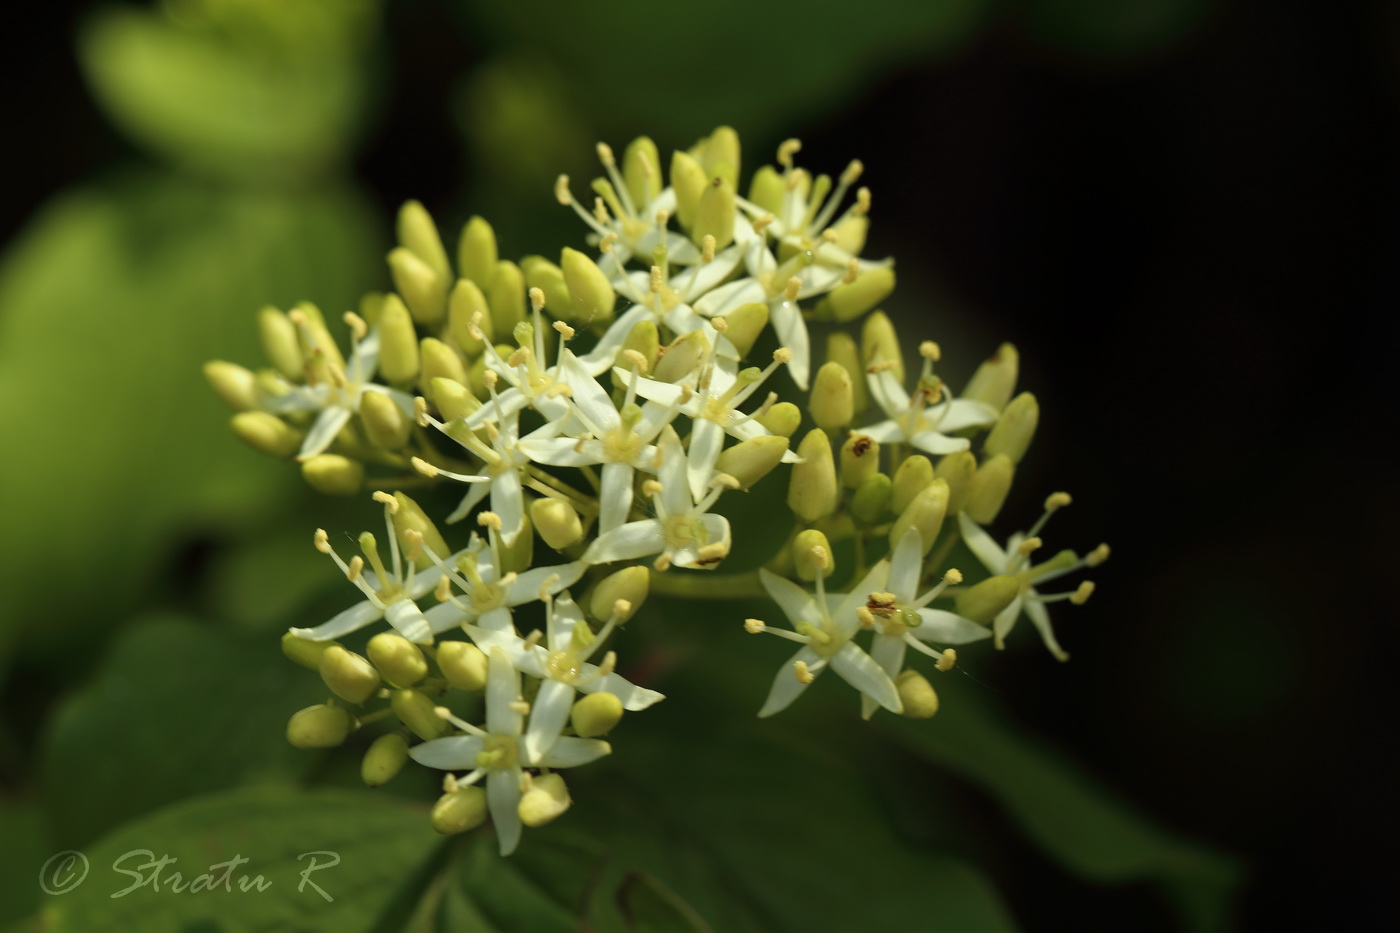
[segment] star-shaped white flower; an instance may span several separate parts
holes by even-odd
[[[969,439],[949,436],[960,430],[994,424],[999,416],[995,408],[983,402],[952,397],[944,382],[933,375],[932,365],[939,355],[937,344],[927,341],[919,346],[924,362],[918,385],[912,398],[902,387],[889,361],[878,362],[867,371],[867,382],[872,395],[888,419],[856,430],[883,444],[902,442],[934,455],[941,455],[969,449]]]

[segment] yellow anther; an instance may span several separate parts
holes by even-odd
[[[622,354],[623,358],[629,362],[636,369],[640,372],[647,372],[649,369],[648,361],[644,354],[637,350],[633,349],[625,349]]]
[[[544,634],[543,630],[535,629],[528,635],[524,641],[527,649],[531,649],[540,643],[543,638]]]
[[[686,405],[694,396],[694,391],[688,384],[682,386],[681,394],[678,401],[680,405]]]
[[[657,226],[660,228],[665,228],[668,224],[671,213],[670,211],[663,209],[657,211],[656,220]]]
[[[599,666],[597,673],[600,678],[610,676],[615,669],[617,658],[616,652],[610,650],[605,655]]]
[[[533,287],[528,290],[528,294],[533,310],[537,312],[544,308],[545,298],[542,288]]]
[[[488,422],[483,426],[488,436],[492,443],[496,442],[500,437],[500,433],[499,429],[495,424]],[[494,380],[488,382],[488,385],[494,385]],[[487,374],[494,374],[492,371],[488,370]]]
[[[815,675],[811,673],[807,664],[803,661],[799,660],[794,662],[793,666],[795,675],[799,683],[805,684],[809,684],[815,679]]]
[[[432,464],[418,457],[412,457],[410,462],[414,469],[425,476],[432,478],[437,477],[440,472],[438,468]]]
[[[701,564],[707,564],[721,560],[726,556],[728,551],[726,545],[716,542],[701,547],[697,552],[697,562]]]
[[[761,235],[767,227],[774,223],[776,219],[775,215],[766,212],[753,221],[753,227],[755,234]]]
[[[842,185],[850,185],[855,183],[863,173],[864,169],[863,163],[858,159],[853,159],[848,165],[840,177],[840,181]]]
[[[858,606],[856,610],[857,617],[863,626],[868,627],[872,627],[875,623],[875,617],[872,611],[867,606]]]
[[[459,788],[459,784],[454,775],[448,773],[443,780],[442,787],[445,794],[454,794]],[[434,710],[441,715],[441,711],[447,709],[443,707],[439,707]]]
[[[846,270],[843,276],[843,284],[852,284],[857,281],[860,275],[860,270],[858,260],[852,257],[847,263]]]
[[[1109,545],[1105,543],[1101,543],[1086,557],[1085,562],[1088,567],[1095,567],[1107,560],[1110,554],[1110,549]]]
[[[825,569],[830,566],[830,556],[826,548],[818,545],[811,548],[809,552],[809,558],[812,564],[819,569]]]
[[[521,715],[527,715],[530,711],[530,704],[524,700],[518,699],[508,704],[509,709]]]
[[[797,301],[802,284],[801,280],[796,275],[789,278],[784,289],[784,296],[787,301]]]
[[[1017,549],[1020,554],[1024,556],[1028,556],[1043,545],[1043,541],[1038,537],[1033,537],[1021,542]]]
[[[484,318],[484,313],[479,310],[474,312],[471,316],[468,327],[469,336],[478,341],[484,341],[484,335],[480,327],[480,323]]]
[[[1044,507],[1048,511],[1054,511],[1062,507],[1070,505],[1072,500],[1070,494],[1063,492],[1054,492],[1045,501]]]
[[[943,651],[935,666],[940,671],[946,672],[954,667],[957,662],[957,651],[951,647]]]
[[[477,518],[478,525],[494,530],[500,531],[503,525],[502,521],[498,514],[488,510],[480,513]]]
[[[895,594],[882,591],[876,591],[868,594],[868,599],[867,606],[877,611],[888,612],[894,609],[897,602],[897,598]]]
[[[606,142],[599,142],[596,147],[598,156],[602,164],[606,167],[614,166],[616,162],[613,150]]]
[[[346,575],[348,580],[353,582],[359,578],[364,566],[364,560],[360,555],[354,555],[349,563]]]
[[[871,193],[868,187],[863,187],[857,190],[857,200],[852,212],[857,215],[863,215],[869,212],[871,205]]]
[[[549,601],[551,597],[553,588],[558,584],[561,578],[558,574],[552,574],[540,585],[538,598],[542,601]]]
[[[717,332],[722,334],[727,332],[729,325],[726,319],[722,317],[716,317],[711,319],[711,324]]]
[[[407,529],[402,533],[407,547],[407,551],[406,556],[409,561],[416,561],[421,554],[423,546],[423,537],[422,533],[414,529]]]
[[[653,498],[658,495],[663,491],[663,487],[662,483],[654,479],[646,479],[642,485],[642,490],[645,495]]]
[[[650,274],[649,285],[651,293],[656,294],[660,293],[664,284],[664,280],[661,267],[653,265],[650,270]]]
[[[614,232],[610,232],[600,239],[599,245],[600,251],[604,253],[610,253],[618,238],[618,235]]]
[[[795,138],[790,138],[781,143],[777,151],[777,160],[780,165],[789,168],[793,166],[793,157],[802,147],[801,141]]]
[[[573,199],[569,187],[569,178],[567,174],[562,174],[557,177],[554,189],[554,193],[556,198],[561,205],[567,206],[573,204]]]
[[[623,618],[630,616],[633,608],[633,602],[620,598],[615,600],[612,609],[614,615]]]
[[[444,706],[434,706],[434,714],[444,720],[449,720],[454,715],[450,709]]]
[[[572,340],[576,333],[575,329],[563,321],[555,321],[552,326],[562,337],[565,342]]]
[[[353,336],[356,340],[360,340],[364,339],[368,331],[368,326],[362,317],[352,311],[346,311],[343,316],[343,320],[349,326]]]
[[[941,349],[938,343],[926,340],[921,342],[918,349],[921,356],[933,362],[938,362],[941,358]]]
[[[572,389],[567,385],[560,383],[555,383],[546,390],[546,397],[550,398],[565,397],[572,397]]]
[[[701,259],[702,263],[707,264],[714,260],[716,251],[716,241],[714,236],[710,234],[706,234],[702,240],[702,255]]]
[[[1083,581],[1074,593],[1070,598],[1070,602],[1076,605],[1084,605],[1096,589],[1093,581]]]
[[[414,398],[415,419],[419,426],[425,427],[429,424],[428,417],[428,404],[426,398],[418,396]]]
[[[960,571],[955,568],[947,570],[943,577],[944,582],[950,585],[956,585],[961,583],[964,578]]]
[[[820,239],[825,243],[836,243],[839,239],[839,235],[833,228],[829,228],[821,232]]]
[[[872,374],[876,374],[896,369],[899,365],[898,361],[888,360],[881,360],[874,363],[867,368],[867,373]]]
[[[440,602],[445,602],[450,599],[452,582],[450,577],[445,575],[440,578],[435,586],[434,593],[435,598]]]
[[[724,473],[719,473],[710,482],[711,487],[719,486],[729,489],[737,489],[741,488],[741,484],[737,478],[730,474]]]
[[[515,583],[518,578],[518,574],[513,571],[505,574],[499,581],[499,585],[503,587],[507,587]]]
[[[792,352],[790,348],[784,347],[780,347],[774,351],[772,357],[774,361],[780,364],[787,364],[791,362],[792,356]]]
[[[606,225],[610,222],[611,218],[604,201],[601,197],[595,197],[594,201],[593,214],[600,224]]]
[[[382,490],[376,491],[372,494],[372,500],[385,506],[391,515],[399,513],[399,505],[398,500],[392,495]]]
[[[328,538],[328,533],[323,529],[317,529],[314,534],[314,545],[316,549],[322,553],[328,554],[332,551]]]
[[[743,623],[745,631],[750,634],[757,634],[766,630],[766,623],[756,618],[748,618]]]
[[[672,562],[669,556],[662,554],[656,558],[653,564],[653,568],[659,572],[666,572],[670,567]]]
[[[499,374],[494,370],[487,368],[482,375],[482,381],[486,388],[491,389],[495,387],[499,380]]]

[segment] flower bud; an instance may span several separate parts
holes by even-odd
[[[624,153],[622,169],[625,185],[635,207],[640,211],[658,195],[662,187],[660,172],[659,152],[655,144],[649,137],[640,136],[630,142]]]
[[[502,543],[500,549],[502,568],[501,573],[523,573],[532,566],[535,536],[529,508],[521,515],[521,528],[513,543],[509,545]]]
[[[421,738],[428,740],[439,737],[447,731],[447,722],[436,714],[436,706],[432,700],[423,693],[412,689],[398,689],[391,693],[391,706],[394,713],[407,728]]]
[[[949,488],[944,480],[935,478],[919,492],[893,523],[890,534],[891,548],[895,547],[910,527],[917,529],[922,539],[923,553],[927,554],[938,536],[947,512]]]
[[[702,166],[695,158],[684,152],[674,151],[670,171],[670,181],[676,195],[676,214],[681,227],[689,232],[694,225],[701,197],[709,180]]]
[[[246,411],[257,407],[258,397],[256,379],[253,373],[244,367],[228,362],[215,360],[205,363],[203,369],[204,374],[213,389],[223,402],[236,412]]]
[[[645,565],[635,565],[612,573],[597,584],[592,593],[589,603],[590,612],[595,619],[605,621],[616,613],[618,601],[625,601],[630,608],[620,621],[626,621],[642,606],[649,594],[650,571]]]
[[[459,834],[477,828],[485,822],[488,813],[487,793],[479,786],[469,785],[457,789],[440,797],[433,807],[430,818],[431,825],[436,832],[445,835]]]
[[[1019,356],[1015,346],[1010,343],[1002,343],[995,353],[980,365],[961,393],[961,398],[984,402],[999,410],[1004,409],[1011,397],[1018,377]]]
[[[883,518],[889,506],[892,490],[892,482],[888,476],[882,473],[877,473],[864,479],[857,488],[851,500],[851,513],[859,521],[866,524],[875,524]]]
[[[935,470],[935,476],[945,480],[949,487],[948,514],[956,514],[964,509],[970,495],[977,468],[976,458],[970,451],[964,450],[943,456]]]
[[[497,241],[492,226],[480,216],[472,216],[464,226],[458,245],[458,264],[459,274],[472,282],[485,293],[491,289],[499,261]]]
[[[312,670],[319,670],[321,657],[326,649],[338,643],[331,641],[318,642],[298,637],[288,632],[282,635],[281,642],[283,652],[286,657],[299,665]]]
[[[302,442],[302,434],[276,416],[266,412],[256,411],[245,411],[234,415],[231,420],[232,430],[239,439],[257,451],[279,459],[289,458],[299,450]]]
[[[898,675],[894,682],[903,706],[903,715],[912,719],[926,719],[931,717],[938,711],[939,699],[933,687],[921,673],[912,669],[907,669]]]
[[[583,697],[573,704],[571,715],[571,721],[577,734],[582,737],[589,738],[608,733],[617,725],[623,714],[623,704],[616,695],[602,690]]]
[[[751,180],[748,200],[768,212],[777,215],[781,213],[786,190],[786,185],[782,176],[774,167],[765,165],[757,170]]]
[[[498,335],[507,335],[512,333],[516,325],[526,319],[526,288],[521,270],[510,260],[501,260],[497,265],[492,284],[486,291],[491,312],[492,332]]]
[[[857,415],[864,411],[869,403],[865,366],[861,363],[859,350],[853,338],[843,331],[836,331],[829,335],[827,343],[827,362],[840,364],[847,372],[851,381],[853,414]]]
[[[361,397],[359,414],[367,438],[371,444],[383,450],[395,451],[403,448],[408,441],[412,428],[412,423],[395,401],[385,393],[367,390]]]
[[[756,420],[774,435],[790,438],[799,427],[802,419],[801,410],[794,404],[790,402],[779,402],[770,407],[767,411],[757,416]]]
[[[737,188],[741,161],[741,149],[739,135],[731,126],[719,126],[702,142],[703,151],[697,154],[709,178],[723,178],[733,188]]]
[[[481,404],[464,383],[441,377],[436,377],[432,380],[431,395],[445,421],[453,421],[464,418],[482,406]]]
[[[791,548],[794,569],[799,578],[806,582],[812,582],[816,580],[819,573],[823,579],[829,578],[836,568],[829,541],[824,533],[816,529],[807,529],[795,535]]]
[[[350,496],[358,495],[362,491],[365,474],[364,466],[358,461],[334,454],[318,454],[301,463],[302,476],[312,488],[325,495]]]
[[[396,687],[409,687],[417,683],[427,676],[428,666],[421,650],[402,636],[393,632],[381,632],[370,638],[367,647],[369,658],[387,682]]]
[[[612,320],[616,298],[616,294],[607,276],[590,257],[580,251],[565,247],[561,253],[560,265],[572,302],[572,315],[570,319],[575,323],[588,324]]]
[[[286,315],[275,307],[268,306],[261,309],[257,316],[257,326],[264,353],[271,364],[287,379],[299,381],[305,377],[304,360],[296,327]]]
[[[383,292],[367,292],[362,294],[358,304],[358,314],[371,328],[378,327],[381,320],[382,309],[387,297]]]
[[[1023,392],[1015,397],[1004,409],[998,422],[993,426],[984,443],[984,454],[988,456],[1005,455],[1014,463],[1019,463],[1028,448],[1037,427],[1039,415],[1038,402],[1031,392]]]
[[[659,333],[655,320],[645,319],[634,324],[628,333],[615,359],[615,365],[629,370],[633,367],[624,354],[629,350],[638,351],[646,361],[647,367],[643,374],[649,374],[655,367],[660,355]]]
[[[1014,478],[1015,466],[1008,456],[1001,454],[992,457],[981,464],[973,478],[963,510],[971,519],[979,524],[989,524],[996,518],[1009,492]]]
[[[468,379],[466,366],[458,352],[446,343],[436,338],[428,337],[421,341],[422,368],[419,383],[426,393],[431,394],[431,387],[434,379],[441,378],[450,379],[459,383],[465,383]]]
[[[530,513],[534,526],[547,545],[556,550],[561,550],[581,540],[583,532],[580,518],[576,510],[567,502],[551,497],[536,499],[531,505]]]
[[[528,787],[522,795],[517,808],[519,819],[525,826],[536,827],[546,824],[564,813],[571,806],[571,799],[562,776],[555,772],[534,776],[528,783]]]
[[[765,435],[751,438],[724,450],[716,461],[715,468],[717,472],[735,477],[740,487],[746,489],[751,487],[775,468],[789,449],[790,443],[789,438],[775,435]]]
[[[667,348],[655,368],[652,378],[658,381],[676,383],[690,375],[708,353],[710,348],[709,342],[702,332],[698,330],[677,337]]]
[[[769,311],[765,302],[753,302],[745,304],[726,314],[724,318],[728,326],[725,335],[735,346],[741,358],[747,357],[757,339],[769,321]]]
[[[449,330],[453,339],[469,359],[477,358],[493,338],[494,330],[489,305],[483,292],[475,282],[467,279],[459,279],[449,295],[448,310]]]
[[[935,473],[931,460],[922,455],[911,455],[901,463],[894,474],[891,498],[889,505],[892,512],[897,515],[902,513],[919,493],[934,479]]]
[[[818,427],[827,431],[832,431],[850,424],[854,414],[852,385],[849,373],[839,363],[827,362],[820,367],[813,383],[808,409]]]
[[[327,366],[334,366],[344,370],[345,360],[337,344],[327,328],[324,316],[318,307],[310,302],[304,301],[297,304],[293,312],[303,319],[304,325],[295,328],[304,365],[301,375],[306,375],[309,370],[319,380],[325,380]]]
[[[377,787],[383,785],[396,776],[408,759],[408,743],[401,734],[396,732],[382,735],[373,742],[362,760],[361,773],[362,779],[368,787]]]
[[[734,226],[737,209],[733,184],[721,177],[715,177],[705,187],[700,197],[691,238],[700,243],[708,235],[714,237],[716,250],[724,249],[734,241]]]
[[[476,645],[463,641],[445,641],[439,643],[436,655],[437,664],[443,675],[451,686],[457,689],[472,692],[482,691],[487,681],[488,658]]]
[[[873,308],[891,294],[895,285],[895,273],[891,267],[879,267],[861,272],[854,282],[840,284],[821,299],[814,309],[817,314],[839,322],[848,322],[854,320]]]
[[[394,492],[394,498],[398,506],[397,510],[392,512],[390,517],[400,548],[407,554],[413,550],[405,534],[410,530],[418,533],[421,537],[423,548],[430,550],[440,558],[446,559],[452,552],[445,540],[421,506],[413,499],[401,492]],[[420,571],[434,565],[431,559],[424,552],[414,563]]]
[[[1020,593],[1020,583],[1016,578],[1006,575],[997,575],[954,593],[956,614],[980,624],[987,625],[1013,602]]]
[[[544,296],[544,308],[557,318],[564,320],[574,320],[573,300],[562,269],[542,256],[527,256],[520,263],[528,287],[540,289]]]
[[[418,339],[412,317],[399,295],[387,295],[380,307],[379,337],[380,342],[379,371],[387,382],[397,385],[405,385],[412,382],[417,376],[420,368],[420,357]]]
[[[864,215],[849,215],[829,228],[836,233],[835,246],[853,256],[858,256],[863,250],[869,230],[869,217]]]
[[[878,472],[880,448],[878,442],[863,434],[852,433],[842,446],[840,452],[840,476],[843,487],[853,490],[858,489],[864,481]]]
[[[811,522],[835,511],[839,496],[835,467],[829,440],[825,432],[814,428],[803,439],[796,452],[803,461],[792,465],[787,505],[802,521]]]
[[[342,744],[355,725],[355,719],[345,710],[332,704],[324,704],[306,708],[294,713],[287,724],[286,735],[288,742],[295,747],[303,749],[318,749],[335,747]]]
[[[888,361],[894,364],[892,371],[898,381],[902,382],[905,374],[902,354],[897,336],[891,321],[882,311],[875,311],[863,322],[861,345],[862,357],[867,369],[873,364],[884,361]]]
[[[414,253],[403,247],[397,247],[390,251],[387,258],[395,287],[410,311],[414,320],[426,327],[435,327],[445,318],[448,281]]]
[[[397,220],[397,233],[400,246],[410,251],[426,264],[444,281],[450,280],[451,271],[447,254],[435,223],[426,208],[418,200],[411,200],[404,203],[399,212]]]
[[[322,655],[319,669],[323,680],[335,695],[353,704],[361,704],[375,693],[380,684],[379,674],[365,658],[338,645],[331,645]]]

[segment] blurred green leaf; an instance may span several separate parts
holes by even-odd
[[[1123,60],[1157,53],[1173,45],[1200,24],[1215,4],[1214,0],[1136,0],[1128,4],[1116,0],[1015,0],[1025,27],[1035,38],[1048,45],[1075,55],[1105,60]]]
[[[632,872],[617,893],[618,902],[628,921],[630,933],[713,933],[712,928],[684,901],[657,879],[643,872]]]
[[[0,877],[5,879],[7,897],[0,898],[0,928],[36,910],[39,904],[40,890],[35,880],[40,867],[52,853],[44,823],[42,811],[37,801],[24,797],[0,797],[0,827],[4,827],[4,844],[0,846]]]
[[[375,794],[263,788],[238,790],[191,800],[125,826],[85,850],[91,872],[83,884],[63,896],[46,898],[43,914],[51,933],[196,933],[266,933],[273,930],[320,930],[353,933],[378,929],[381,919],[397,910],[405,895],[412,897],[443,840],[427,827],[427,809]],[[229,888],[177,893],[171,886],[176,871],[186,885],[204,872],[219,877],[222,863],[238,857],[248,860],[230,870]],[[131,871],[149,879],[155,870],[141,867],[164,857],[175,859],[159,872],[160,888],[147,884],[119,897],[112,896],[140,881]],[[240,890],[240,878],[260,876],[270,883],[264,890]],[[312,861],[305,855],[312,852],[319,867],[302,879]]]

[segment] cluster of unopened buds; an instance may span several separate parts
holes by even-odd
[[[956,665],[956,646],[991,637],[998,648],[1024,613],[1053,655],[1064,661],[1046,606],[1053,601],[1085,602],[1094,585],[1047,595],[1044,584],[1107,559],[1108,546],[1036,560],[1047,518],[1071,499],[1056,491],[1033,526],[1000,544],[985,530],[1001,509],[1038,423],[1036,397],[1015,391],[1019,356],[1004,343],[956,395],[938,374],[940,346],[923,341],[913,372],[881,304],[894,288],[893,262],[861,259],[872,198],[854,161],[835,180],[794,166],[798,141],[787,140],[739,196],[739,138],[723,127],[672,159],[666,176],[652,140],[635,139],[619,161],[605,144],[590,205],[561,176],[554,194],[587,224],[586,249],[503,261],[490,224],[474,216],[459,236],[455,267],[429,214],[415,201],[403,206],[388,263],[396,292],[370,295],[343,317],[348,351],[316,306],[261,310],[257,323],[270,366],[257,372],[223,361],[205,366],[214,389],[234,410],[233,431],[257,450],[298,462],[309,485],[329,495],[371,494],[384,508],[386,529],[339,548],[319,529],[314,542],[364,599],[322,624],[285,634],[284,653],[320,674],[335,699],[293,715],[286,734],[297,747],[333,748],[362,725],[398,720],[368,747],[362,775],[371,786],[390,780],[409,759],[448,772],[432,823],[441,833],[468,831],[492,817],[503,854],[516,848],[522,829],[557,818],[571,803],[560,771],[610,754],[607,736],[626,712],[647,709],[663,695],[624,679],[608,642],[651,596],[724,599],[767,595],[768,619],[733,617],[735,627],[796,642],[796,653],[782,664],[758,715],[779,713],[828,667],[859,692],[862,714],[934,715],[939,699],[927,676],[905,663],[910,648],[941,673]],[[730,509],[762,480],[757,496],[784,496],[791,532],[763,567],[722,568],[731,547]],[[401,489],[464,483],[462,502],[438,525]],[[976,583],[945,564],[960,540],[976,559]],[[379,629],[357,654],[340,641],[371,626]],[[824,352],[815,356],[808,324],[821,328]],[[454,547],[447,539],[461,521],[471,528]]]

